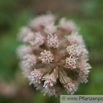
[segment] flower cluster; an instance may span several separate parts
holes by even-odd
[[[30,21],[29,26],[23,27],[20,32],[18,38],[26,44],[21,45],[17,50],[17,54],[18,56],[21,60],[20,66],[23,71],[24,75],[29,79],[30,83],[34,85],[37,89],[41,89],[41,91],[45,93],[43,94],[48,94],[49,96],[54,95],[56,96],[60,94],[64,89],[69,93],[73,94],[78,88],[78,86],[80,82],[85,82],[85,84],[88,80],[87,79],[89,71],[91,67],[88,62],[87,64],[88,58],[88,52],[85,46],[85,44],[81,35],[77,32],[77,28],[73,21],[69,21],[64,18],[60,19],[58,25],[55,25],[55,22],[56,18],[54,15],[50,14],[45,14],[47,15],[42,15],[37,17]]]

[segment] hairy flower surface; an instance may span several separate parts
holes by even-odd
[[[20,33],[19,34],[19,40],[23,41],[26,44],[21,45],[17,50],[17,54],[18,56],[21,60],[20,66],[23,71],[23,73],[29,80],[31,85],[32,83],[36,89],[41,89],[42,92],[44,92],[44,95],[47,94],[50,96],[53,95],[57,96],[58,95],[64,90],[66,90],[68,94],[72,94],[76,92],[78,88],[79,83],[82,82],[88,82],[87,78],[89,73],[89,70],[91,67],[88,62],[88,52],[82,37],[77,31],[77,27],[76,26],[73,22],[69,20],[69,21],[64,18],[60,19],[59,24],[55,26],[55,16],[51,14],[45,14],[47,15],[42,15],[37,17],[30,21],[29,26],[25,27],[22,28]]]

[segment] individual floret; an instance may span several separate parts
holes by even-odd
[[[42,63],[47,63],[47,64],[53,61],[54,59],[54,58],[53,54],[49,51],[43,50],[45,51],[40,53],[41,55],[41,57],[39,57],[42,61]]]

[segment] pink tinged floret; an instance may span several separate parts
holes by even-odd
[[[39,83],[40,85],[42,76],[43,74],[39,71],[41,70],[33,69],[35,70],[31,72],[30,75],[31,76],[28,76],[29,81],[30,79],[30,84],[34,84],[35,85],[37,83]]]
[[[90,71],[88,70],[92,68],[91,67],[89,63],[86,63],[86,61],[82,61],[78,63],[78,67],[80,68],[80,73],[83,72],[84,74],[88,74]]]
[[[31,46],[23,45],[22,45],[18,47],[17,52],[18,57],[22,58],[27,54],[32,54],[33,53],[32,50]]]
[[[23,72],[22,72],[26,78],[27,77],[28,77],[33,69],[33,68],[29,66],[29,67],[24,64],[24,62],[23,60],[20,64],[20,68],[21,68]]]
[[[59,24],[59,28],[60,28],[64,30],[68,31],[72,32],[70,31],[75,31],[77,29],[73,21],[67,21],[66,18],[62,18],[61,20],[60,18]]]
[[[44,50],[44,52],[39,53],[42,55],[39,57],[42,61],[42,63],[47,63],[48,64],[54,60],[54,58],[53,54],[49,51]]]
[[[34,32],[31,31],[29,32],[28,33],[23,39],[23,42],[29,42],[33,40],[34,40],[35,36]]]
[[[34,66],[36,63],[36,57],[37,56],[28,54],[23,57],[24,61],[23,62],[25,66],[30,67]]]
[[[50,34],[52,34],[56,33],[57,29],[57,27],[53,25],[55,24],[53,23],[49,24],[48,23],[45,27],[44,32],[48,34],[52,33]]]
[[[53,34],[49,34],[47,38],[48,40],[47,41],[49,46],[54,48],[58,48],[59,44],[58,38],[57,38],[56,34],[52,35]]]
[[[66,51],[67,49],[67,53],[72,56],[79,56],[80,55],[82,51],[81,52],[80,46],[77,46],[77,44],[72,44],[74,45],[67,46]]]
[[[82,71],[79,75],[78,80],[79,82],[84,83],[82,82],[87,83],[88,82],[87,77],[89,76],[85,75]]]
[[[51,14],[46,14],[48,15],[42,15],[33,19],[30,23],[30,27],[35,30],[37,31],[42,29],[41,28],[47,24],[54,22],[55,18],[55,16]]]
[[[56,91],[55,88],[46,88],[41,91],[45,93],[43,95],[45,96],[47,93],[49,96],[56,95]]]
[[[89,63],[86,63],[86,61],[82,61],[78,63],[78,67],[80,68],[79,76],[78,80],[83,83],[83,82],[87,83],[88,82],[87,77],[89,76],[87,76],[90,71],[88,70],[92,68],[91,67]]]
[[[43,87],[48,88],[46,87],[51,86],[51,88],[54,84],[55,82],[56,84],[56,79],[54,75],[54,74],[49,75],[49,74],[45,76],[44,75],[43,80],[45,80]]]
[[[74,94],[74,93],[76,90],[76,88],[74,84],[70,82],[66,84],[65,83],[64,87],[67,91],[68,95],[69,93]]]
[[[57,97],[59,93],[60,95],[61,91],[61,88],[58,86],[54,86],[56,87],[50,87],[42,89],[42,92],[44,92],[44,97],[47,93],[49,96],[53,96]]]
[[[20,32],[19,33],[18,38],[19,40],[23,40],[31,30],[29,29],[31,28],[26,27],[22,27]]]
[[[71,56],[67,58],[66,57],[65,66],[66,68],[75,69],[76,67],[76,62],[77,58],[71,57]]]
[[[80,44],[80,45],[84,44],[83,40],[81,35],[78,35],[78,32],[72,32],[71,35],[69,35],[66,37],[69,43],[72,44]]]
[[[36,45],[34,46],[38,47],[44,43],[44,38],[38,31],[36,34],[35,32],[35,36],[34,40],[31,40],[30,43],[32,45]]]
[[[79,47],[79,51],[81,51],[81,54],[88,54],[88,51],[85,47],[85,45],[80,45]]]

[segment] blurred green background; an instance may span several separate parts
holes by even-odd
[[[40,14],[45,13],[49,10],[56,14],[60,17],[65,17],[68,19],[72,19],[80,29],[80,34],[82,34],[85,41],[88,49],[90,53],[89,54],[90,59],[89,63],[91,64],[92,68],[90,71],[89,77],[89,81],[86,85],[81,83],[79,87],[77,92],[74,94],[87,95],[103,95],[103,43],[103,0],[0,0],[0,103],[50,103],[54,102],[55,103],[59,103],[60,101],[60,97],[54,98],[56,97],[42,96],[44,95],[40,91],[36,91],[33,86],[28,86],[28,81],[24,78],[18,65],[19,60],[17,59],[16,54],[16,50],[19,45],[19,43],[17,40],[17,34],[22,26],[27,25],[28,22],[37,15]],[[66,92],[62,93],[66,95]]]

